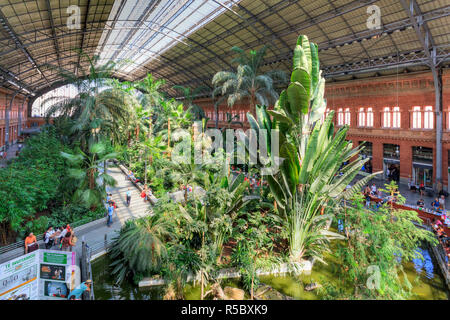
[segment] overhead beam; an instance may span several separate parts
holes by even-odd
[[[27,58],[27,59],[36,69],[39,74],[47,81],[48,85],[50,85],[46,77],[37,64],[26,48],[23,45],[21,41],[18,37],[9,23],[0,8],[0,24],[1,24],[3,28],[15,43],[18,48],[20,48]]]
[[[0,77],[4,79],[7,82],[14,86],[18,89],[20,89],[24,91],[28,94],[34,94],[32,89],[27,85],[20,80],[19,79],[16,75],[9,71],[5,70],[4,69],[0,67]]]
[[[47,7],[47,11],[49,16],[50,26],[51,24],[52,36],[56,53],[58,60],[58,64],[61,68],[60,56],[60,52],[58,42],[56,36],[56,34],[54,22],[50,0],[46,0]]]
[[[91,0],[88,0],[86,8],[86,12],[83,25],[83,33],[82,31],[81,37],[80,50],[83,51],[84,44],[85,34],[87,31],[87,23],[89,12]],[[79,74],[79,70],[80,66],[81,53],[78,57],[75,73],[78,77]]]

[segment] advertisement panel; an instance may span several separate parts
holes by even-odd
[[[39,255],[38,250],[9,261],[0,265],[0,300],[29,300],[38,299],[39,292],[38,289],[38,273]]]
[[[79,281],[79,273],[76,265],[75,252],[65,252],[40,249],[7,262],[0,265],[0,300],[27,300],[50,299],[66,299],[69,293]]]

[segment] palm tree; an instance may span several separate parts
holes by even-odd
[[[116,282],[120,283],[128,276],[133,275],[145,275],[150,272],[159,270],[163,262],[167,255],[167,250],[165,244],[167,240],[173,238],[174,236],[170,222],[161,215],[154,215],[132,220],[128,220],[113,243],[110,253],[111,257],[114,262],[110,265],[113,267],[112,274],[116,276]]]
[[[228,106],[231,107],[238,101],[248,98],[250,103],[250,111],[254,116],[256,103],[267,106],[278,99],[278,94],[274,87],[274,81],[279,81],[283,83],[287,81],[286,73],[280,70],[274,70],[264,73],[261,72],[264,56],[266,52],[267,45],[256,51],[251,49],[249,56],[243,49],[235,46],[232,50],[240,55],[231,61],[238,64],[236,72],[226,71],[221,71],[215,74],[212,80],[214,87],[212,95],[214,100],[217,95],[221,95],[221,98],[216,102],[218,106],[226,97]]]
[[[104,167],[104,163],[108,160],[113,159],[118,155],[115,153],[107,153],[107,149],[105,143],[94,143],[89,146],[89,152],[85,153],[79,148],[76,154],[61,152],[62,156],[67,159],[71,167],[68,170],[69,176],[78,182],[78,188],[74,194],[74,199],[79,200],[88,207],[95,208],[100,205],[106,193],[106,185],[114,186],[116,184],[116,180],[105,172]]]
[[[149,120],[149,125],[148,136],[149,138],[153,131],[152,129],[153,115],[158,113],[161,104],[164,99],[164,95],[161,91],[161,89],[166,83],[164,79],[160,79],[156,80],[151,73],[148,73],[146,78],[134,83],[133,86],[137,89],[142,92],[141,100],[141,104],[144,110],[148,113],[145,118]]]
[[[190,109],[193,115],[195,120],[200,120],[206,117],[203,109],[201,107],[194,103],[194,99],[199,95],[201,91],[203,91],[208,88],[205,86],[200,86],[194,89],[190,89],[192,88],[176,85],[172,88],[179,91],[183,94],[183,105],[189,109]]]
[[[83,147],[87,146],[88,142],[98,142],[100,137],[106,137],[109,139],[118,139],[117,134],[122,123],[126,123],[130,116],[131,110],[129,107],[130,97],[126,90],[121,90],[118,86],[114,86],[111,80],[112,75],[117,65],[113,62],[109,62],[103,65],[98,65],[99,56],[90,57],[81,51],[77,51],[80,56],[80,61],[87,61],[89,65],[89,70],[88,74],[83,68],[77,68],[83,72],[81,77],[76,74],[63,69],[59,69],[60,74],[65,78],[67,82],[76,86],[78,90],[78,94],[73,98],[62,97],[50,98],[61,100],[53,104],[46,113],[46,117],[58,116],[71,119],[73,123],[71,127],[71,133],[74,141],[80,140]]]

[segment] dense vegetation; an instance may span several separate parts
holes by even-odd
[[[222,268],[233,267],[240,271],[242,284],[252,300],[259,285],[258,270],[275,268],[283,264],[296,274],[313,261],[325,263],[330,254],[340,262],[339,276],[346,285],[355,289],[351,292],[342,292],[330,286],[325,289],[327,298],[381,298],[400,299],[409,297],[408,282],[403,283],[398,275],[403,272],[397,257],[408,260],[415,256],[415,249],[420,241],[431,241],[430,234],[415,228],[411,221],[420,222],[415,212],[396,211],[386,205],[376,212],[364,209],[358,195],[362,186],[375,175],[370,175],[346,188],[356,177],[366,160],[358,156],[361,147],[355,148],[346,138],[348,125],[335,130],[332,120],[333,112],[326,117],[325,82],[320,70],[317,45],[309,42],[307,36],[299,36],[294,52],[290,82],[280,71],[260,72],[266,48],[248,53],[238,48],[232,50],[239,55],[233,62],[238,64],[236,72],[220,72],[214,76],[212,97],[218,101],[227,100],[231,108],[238,100],[249,99],[252,110],[247,115],[251,127],[259,138],[258,163],[239,167],[245,171],[233,172],[231,160],[238,158],[236,150],[219,149],[211,153],[211,147],[217,141],[206,133],[207,119],[199,106],[194,103],[195,95],[204,88],[174,87],[183,93],[185,104],[165,97],[162,91],[166,82],[149,74],[142,80],[132,83],[113,80],[114,62],[98,67],[96,59],[80,54],[90,65],[89,74],[82,79],[66,73],[67,80],[77,85],[79,92],[76,97],[65,99],[53,105],[47,116],[55,116],[54,125],[46,127],[41,134],[29,140],[21,156],[7,168],[0,171],[0,196],[5,199],[0,205],[0,223],[5,239],[28,230],[42,231],[47,225],[73,221],[79,217],[101,217],[106,185],[115,185],[114,179],[103,172],[105,161],[116,158],[131,169],[138,178],[150,187],[159,200],[148,216],[126,222],[116,239],[110,253],[112,260],[111,271],[118,281],[138,281],[147,276],[160,276],[168,282],[165,299],[182,299],[184,286],[191,275],[200,282],[202,299],[210,296],[218,286],[215,279]],[[366,289],[367,269],[375,263],[381,270],[381,284],[376,291]],[[247,157],[252,156],[251,133],[242,133],[236,139],[244,149]],[[177,203],[170,198],[169,193],[184,189],[183,197]],[[344,222],[345,232],[332,232],[338,221]],[[201,120],[201,127],[196,126],[198,137],[193,140],[194,120]],[[194,149],[202,151],[203,162],[196,162]],[[278,134],[279,149],[270,138],[273,134]],[[275,83],[288,86],[279,93]],[[175,161],[175,155],[189,159],[183,162]],[[184,142],[188,148],[180,148]]]

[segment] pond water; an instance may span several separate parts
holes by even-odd
[[[96,300],[161,300],[164,294],[164,287],[160,286],[148,288],[141,288],[131,283],[124,283],[120,286],[115,286],[113,277],[111,277],[108,266],[110,262],[107,256],[103,256],[94,261],[92,267],[94,278],[94,291]],[[261,282],[270,286],[276,290],[295,299],[308,300],[315,300],[320,299],[316,291],[305,291],[304,286],[312,282],[338,284],[334,271],[336,264],[331,260],[329,264],[325,265],[318,263],[314,265],[312,273],[308,275],[304,274],[298,277],[290,275],[282,275],[260,276]],[[412,285],[414,295],[411,299],[430,300],[447,300],[449,297],[444,282],[427,249],[419,249],[425,260],[418,259],[404,264],[408,278]],[[185,288],[185,298],[188,300],[196,300],[200,299],[200,285],[187,284]],[[239,283],[238,279],[231,279],[222,282],[222,287],[228,286],[235,287],[239,287]]]

